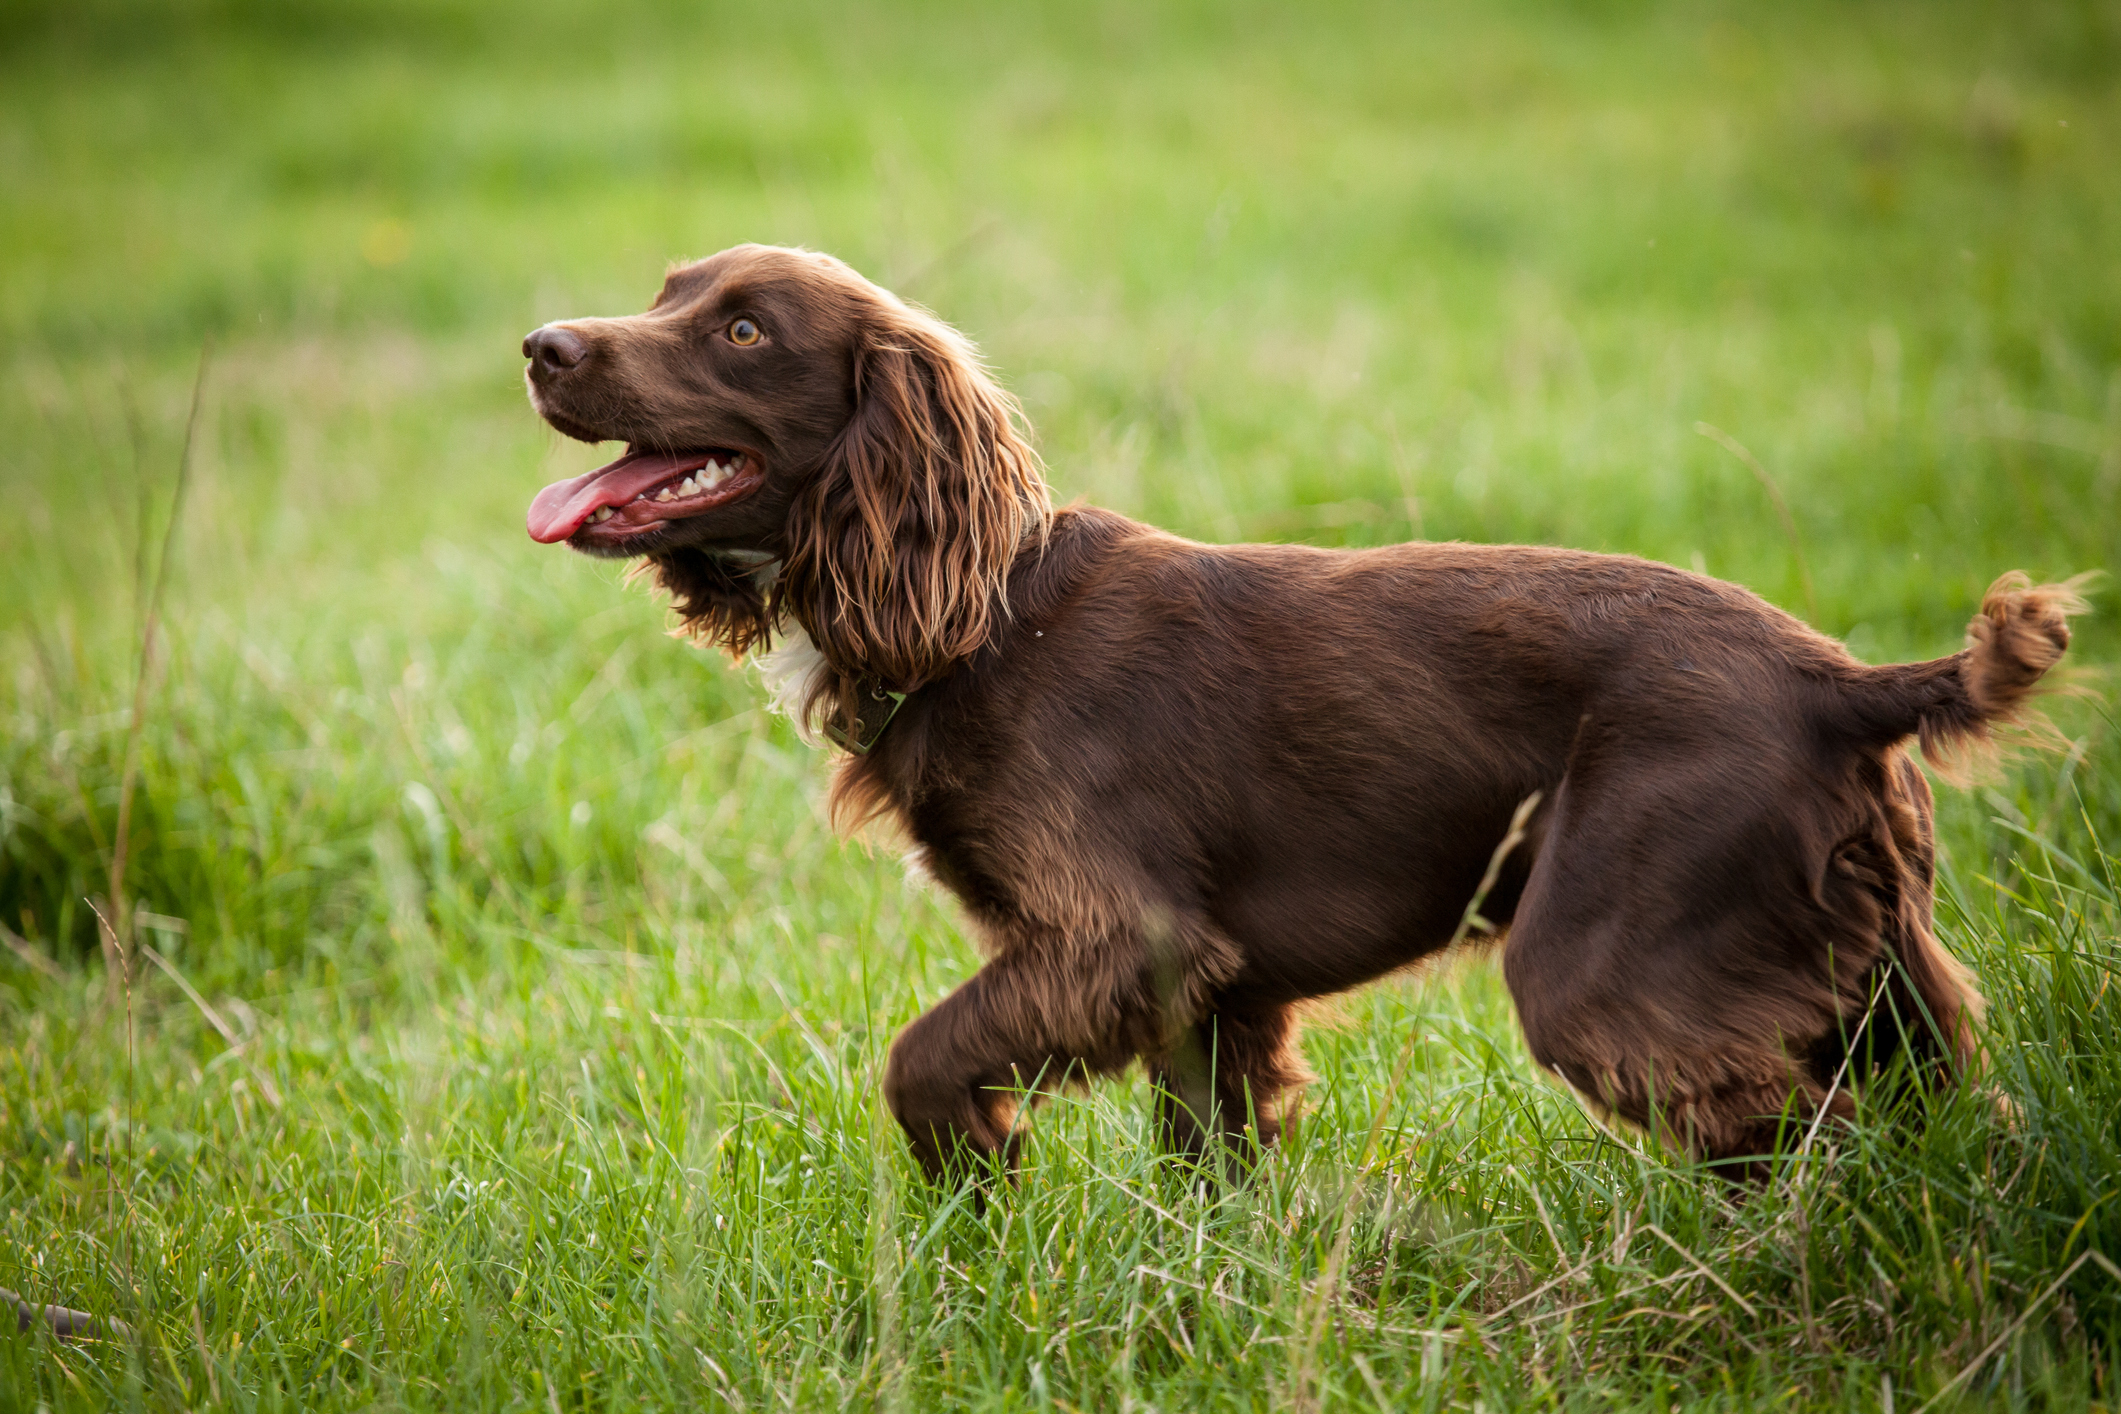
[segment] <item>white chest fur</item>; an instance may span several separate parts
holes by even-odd
[[[823,747],[826,743],[813,714],[805,709],[823,684],[829,665],[802,626],[784,622],[775,647],[751,658],[769,694],[769,707],[791,719],[799,738],[812,747]]]

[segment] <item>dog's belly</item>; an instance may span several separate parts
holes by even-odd
[[[1544,812],[1534,809],[1524,836],[1497,860],[1516,810],[1532,796],[1550,804],[1566,767],[1574,701],[1522,714],[1494,713],[1476,733],[1458,712],[1394,710],[1416,697],[1412,684],[1392,682],[1400,665],[1384,659],[1372,671],[1387,690],[1335,704],[1330,715],[1357,730],[1282,733],[1280,750],[1229,768],[1224,778],[1248,783],[1231,794],[1226,815],[1197,823],[1207,868],[1201,881],[1203,909],[1244,959],[1230,990],[1275,1003],[1344,991],[1447,947],[1468,923],[1469,906],[1491,926],[1508,923],[1537,854]],[[1562,723],[1564,730],[1527,730],[1517,722]],[[1480,890],[1492,863],[1497,869],[1485,895]]]
[[[1440,848],[1437,839],[1418,837],[1380,842],[1371,850],[1327,859],[1314,850],[1292,850],[1281,864],[1230,882],[1209,901],[1210,916],[1242,953],[1243,970],[1219,990],[1232,1004],[1275,1004],[1345,991],[1433,954],[1462,933],[1477,940],[1488,932],[1467,918],[1485,871],[1509,825],[1506,819],[1488,829],[1475,824],[1463,830],[1455,848]],[[1507,855],[1490,890],[1478,899],[1477,918],[1493,930],[1509,923],[1536,852],[1536,840],[1526,840]]]

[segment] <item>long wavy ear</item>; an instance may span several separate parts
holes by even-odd
[[[995,614],[1006,613],[1006,575],[1025,540],[1043,537],[1052,509],[1037,457],[1018,430],[1019,408],[985,373],[969,343],[946,325],[886,295],[858,333],[852,372],[855,411],[790,515],[788,549],[775,603],[793,610],[840,681],[818,686],[850,705],[857,684],[906,693],[938,678],[986,642]]]

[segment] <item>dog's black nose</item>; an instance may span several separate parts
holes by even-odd
[[[548,325],[535,330],[526,337],[522,346],[524,356],[546,371],[559,371],[573,368],[581,362],[587,351],[586,341],[572,331],[556,325]]]

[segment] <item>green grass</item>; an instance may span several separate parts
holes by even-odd
[[[0,1340],[0,1409],[1204,1408],[1893,1408],[2112,1404],[2120,1342],[2121,1073],[2121,761],[2105,700],[2058,700],[2067,753],[2029,756],[1943,804],[1943,936],[1983,974],[2005,1122],[1975,1093],[1821,1134],[1754,1200],[1593,1124],[1530,1067],[1495,970],[1479,959],[1356,994],[1309,1032],[1317,1083],[1299,1133],[1253,1187],[1216,1194],[1158,1166],[1138,1080],[1056,1103],[1036,1119],[1022,1186],[980,1211],[917,1182],[875,1091],[889,1036],[976,965],[949,906],[822,822],[825,764],[761,709],[755,681],[659,634],[661,611],[607,567],[528,543],[520,519],[535,487],[600,459],[543,432],[521,400],[515,342],[542,318],[640,308],[668,260],[752,238],[828,248],[967,329],[1032,410],[1056,487],[1202,538],[1527,540],[1640,553],[1745,582],[1880,660],[1946,653],[1993,574],[2110,567],[2121,539],[2121,15],[2112,4],[1289,6],[733,6],[26,2],[0,24],[0,918],[40,963],[0,949],[0,1285],[132,1321],[136,1345]],[[212,337],[202,410],[140,717],[132,718],[142,631],[202,343]],[[89,899],[105,896],[133,759],[124,893],[158,955],[121,985],[104,971]],[[1754,475],[1697,422],[1749,447],[1789,499],[1814,590]],[[2095,670],[2121,659],[2112,613],[2084,622],[2075,657]]]

